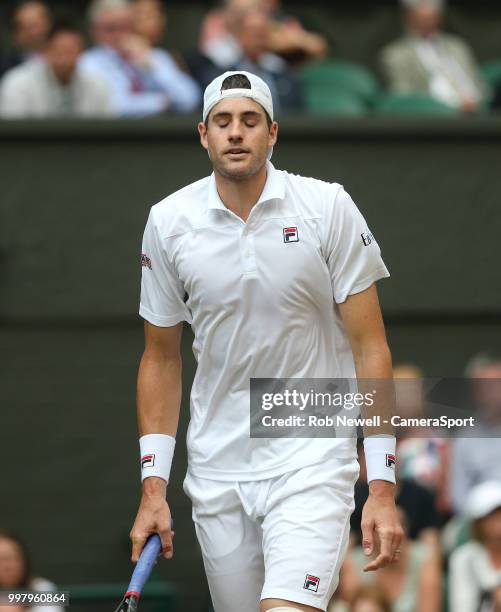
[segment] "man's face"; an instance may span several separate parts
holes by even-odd
[[[17,12],[14,19],[15,34],[14,34],[16,45],[20,48],[27,51],[40,51],[44,47],[51,24],[51,20],[47,9],[44,5],[37,2],[33,2],[22,6]]]
[[[79,57],[83,50],[83,39],[79,34],[72,32],[66,32],[62,31],[55,35],[48,44],[46,54],[46,58],[56,77],[62,82],[68,82],[71,78],[74,72]]]
[[[407,18],[408,26],[411,31],[421,37],[428,37],[436,33],[440,28],[442,20],[442,11],[436,7],[425,3],[410,10],[409,10]]]
[[[125,44],[133,30],[133,16],[132,9],[128,7],[103,10],[99,15],[93,27],[93,34],[97,43],[107,45],[119,52],[124,48]]]
[[[207,129],[204,123],[198,124],[202,146],[208,150],[215,170],[221,175],[232,180],[244,180],[258,173],[266,162],[269,149],[277,142],[278,125],[275,121],[269,128],[265,111],[260,104],[249,98],[230,98],[220,101],[209,113]]]

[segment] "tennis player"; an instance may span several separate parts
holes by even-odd
[[[191,419],[188,434],[189,464],[184,486],[193,503],[193,514],[215,612],[284,612],[325,610],[338,582],[339,570],[347,547],[350,515],[354,508],[353,486],[359,474],[355,438],[307,439],[256,439],[249,436],[249,386],[251,377],[308,378],[391,378],[391,362],[374,282],[388,275],[379,248],[355,204],[342,186],[276,170],[269,160],[278,135],[270,90],[260,78],[247,72],[227,72],[213,81],[204,93],[203,121],[198,125],[201,143],[212,161],[213,173],[167,197],[152,208],[144,233],[140,314],[145,320],[146,343],[138,377],[138,412],[142,474],[142,500],[132,531],[132,560],[136,561],[148,535],[159,532],[166,559],[173,553],[167,490],[180,409],[181,389],[180,342],[184,320],[191,324],[195,337],[193,348],[198,365],[191,393]],[[398,558],[402,530],[395,511],[394,436],[377,434],[364,439],[370,494],[363,511],[363,543],[368,556],[367,571],[375,570]]]

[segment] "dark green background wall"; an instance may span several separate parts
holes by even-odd
[[[139,495],[134,397],[135,375],[142,348],[142,326],[137,314],[140,240],[149,207],[168,193],[210,172],[207,157],[197,144],[194,118],[104,123],[0,123],[0,451],[1,455],[0,524],[21,530],[29,542],[39,572],[61,583],[123,580],[129,570],[127,536],[134,516]],[[325,121],[291,118],[281,124],[281,142],[273,157],[277,167],[343,183],[362,209],[380,244],[393,278],[380,283],[380,294],[395,360],[416,360],[430,376],[460,375],[467,359],[476,351],[501,351],[501,295],[499,246],[501,233],[501,120],[488,118],[459,121]],[[185,610],[200,610],[205,603],[205,582],[191,523],[190,506],[181,489],[186,460],[183,437],[188,417],[188,393],[194,367],[190,331],[184,333],[185,383],[182,426],[169,496],[176,520],[176,556],[156,571],[177,583]]]

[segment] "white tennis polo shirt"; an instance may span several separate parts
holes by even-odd
[[[186,321],[191,324],[195,337],[193,349],[198,365],[191,392],[191,418],[188,433],[189,471],[199,477],[221,480],[254,480],[268,478],[333,457],[351,459],[356,456],[356,439],[251,439],[249,434],[250,378],[310,378],[355,377],[354,361],[337,305],[345,301],[348,295],[363,291],[380,278],[389,276],[377,244],[359,210],[342,186],[278,170],[268,161],[266,186],[246,222],[226,208],[218,194],[214,174],[183,188],[152,207],[145,230],[142,251],[142,277],[140,315],[154,325],[164,327]]]

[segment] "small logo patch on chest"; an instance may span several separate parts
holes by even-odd
[[[298,231],[297,227],[285,227],[287,228],[283,228],[283,233],[284,243],[297,242],[299,241],[298,232]]]

